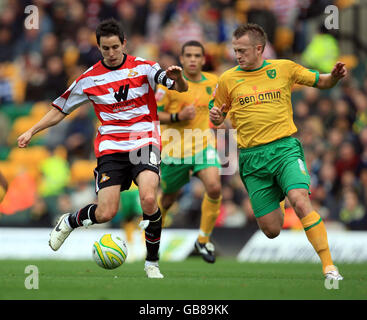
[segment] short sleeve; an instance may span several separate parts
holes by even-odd
[[[216,86],[213,93],[213,97],[211,101],[209,103],[209,109],[213,108],[214,106],[220,108],[221,108],[223,104],[227,105],[223,112],[226,116],[231,107],[231,102],[227,86],[227,84],[224,77],[220,77]]]
[[[84,93],[83,88],[83,80],[79,80],[79,82],[77,78],[70,86],[62,95],[53,101],[52,105],[57,108],[62,112],[66,114],[70,114],[74,110],[86,102],[89,101],[88,96]]]
[[[308,69],[294,62],[290,61],[291,67],[290,69],[292,73],[292,78],[295,84],[296,83],[302,85],[311,86],[315,87],[317,85],[319,78],[319,72],[314,70]]]

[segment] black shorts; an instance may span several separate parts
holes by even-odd
[[[94,170],[96,193],[103,188],[114,185],[121,185],[121,191],[128,190],[133,182],[137,185],[136,178],[140,172],[147,170],[154,171],[159,177],[160,159],[160,152],[158,148],[149,146],[130,152],[124,152],[105,155],[97,158],[97,166]]]

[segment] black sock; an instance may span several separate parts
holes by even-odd
[[[95,215],[95,211],[98,205],[94,204],[88,204],[88,205],[78,211],[74,213],[69,216],[69,223],[72,228],[76,228],[82,226],[83,226],[83,221],[87,219],[91,220],[93,224],[97,223]]]
[[[147,254],[146,261],[159,261],[159,255],[158,253],[160,245],[160,240],[162,228],[162,222],[160,209],[158,207],[158,211],[154,214],[149,216],[149,215],[143,213],[143,220],[149,220],[150,222],[148,226],[145,230],[145,236],[146,242]]]

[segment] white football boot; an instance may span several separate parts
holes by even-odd
[[[67,217],[71,214],[70,213],[66,213],[60,217],[56,226],[52,231],[50,234],[49,242],[49,246],[50,246],[52,250],[57,251],[61,246],[65,240],[73,230],[74,229],[70,227],[66,224],[65,219]]]
[[[340,274],[337,267],[335,266],[329,266],[325,268],[325,279],[334,280],[343,280],[343,278]]]
[[[158,266],[157,265],[147,264],[146,264],[144,268],[145,271],[149,279],[150,278],[164,278],[164,277],[161,273]]]

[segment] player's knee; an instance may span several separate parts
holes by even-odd
[[[146,194],[142,196],[141,197],[141,205],[143,212],[148,214],[150,213],[154,213],[155,210],[157,206],[156,196],[155,198],[154,194]]]
[[[118,210],[118,207],[111,205],[107,206],[98,206],[96,210],[96,218],[99,223],[102,223],[110,221],[114,218]]]
[[[220,197],[221,193],[221,184],[219,183],[213,183],[208,187],[206,191],[208,195],[211,199],[218,199]]]
[[[265,228],[261,230],[263,231],[263,232],[269,239],[273,239],[276,238],[280,233],[280,229],[274,228]]]
[[[310,212],[310,205],[308,199],[305,197],[298,197],[293,201],[292,205],[297,215],[304,215]]]

